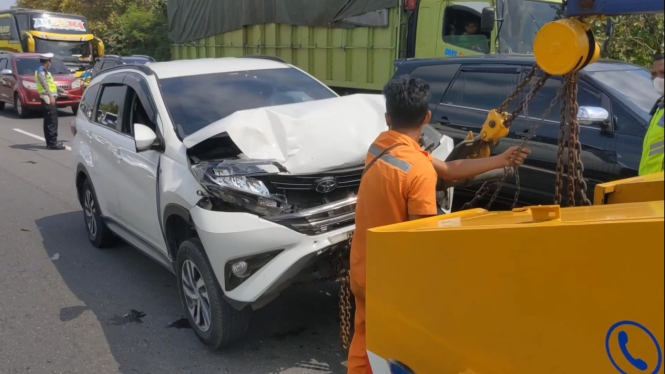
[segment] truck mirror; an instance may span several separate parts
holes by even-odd
[[[482,32],[486,32],[488,33],[492,32],[495,26],[496,18],[496,12],[494,7],[486,7],[482,9],[481,22],[480,28]]]

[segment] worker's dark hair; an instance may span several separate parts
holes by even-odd
[[[41,59],[40,57],[40,64],[44,65],[46,63],[51,61],[51,59]]]
[[[394,79],[387,84],[383,90],[383,94],[386,100],[386,111],[392,122],[393,127],[398,128],[417,128],[422,124],[427,116],[429,108],[429,103],[431,96],[429,84],[420,79],[405,75]]]
[[[664,55],[663,53],[659,53],[654,56],[654,62],[656,62],[664,59]]]

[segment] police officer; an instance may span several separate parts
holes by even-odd
[[[663,171],[663,166],[665,148],[664,141],[664,116],[665,112],[663,99],[665,70],[664,65],[664,54],[655,55],[652,73],[652,78],[654,87],[661,96],[651,112],[652,118],[645,137],[642,156],[640,164],[639,175],[645,175],[657,173]]]
[[[56,100],[58,94],[69,96],[67,92],[57,86],[49,70],[51,63],[51,59],[55,56],[51,53],[40,55],[40,62],[41,66],[35,71],[35,79],[37,84],[37,88],[41,98],[44,120],[44,137],[46,141],[47,150],[61,150],[65,149],[64,145],[57,141],[58,131],[58,116]]]

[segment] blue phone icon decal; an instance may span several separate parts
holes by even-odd
[[[624,331],[620,331],[618,334],[619,346],[623,355],[624,355],[628,362],[638,369],[645,372],[648,368],[648,364],[644,361],[638,358],[634,358],[630,353],[627,347],[629,341],[628,334]]]
[[[634,321],[625,321],[618,322],[611,326],[606,336],[605,343],[606,352],[611,363],[619,373],[624,374],[635,373],[635,369],[646,374],[660,374],[663,364],[663,352],[660,344],[655,335],[644,326]],[[630,352],[629,344],[631,338],[642,346],[648,338],[651,342],[653,346],[645,351],[645,346],[642,347],[640,357],[636,357]],[[656,355],[648,354],[649,350]],[[623,356],[619,361],[614,359]],[[635,352],[635,346],[633,346],[633,352]]]

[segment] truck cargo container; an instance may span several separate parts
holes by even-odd
[[[560,0],[468,0],[464,1],[442,0],[376,0],[362,1],[363,5],[354,6],[355,0],[331,0],[324,4],[316,0],[305,5],[300,1],[292,0],[280,1],[280,7],[298,7],[298,13],[288,9],[273,9],[255,0],[244,2],[249,4],[235,6],[224,1],[186,2],[182,0],[173,0],[168,2],[171,37],[175,42],[172,48],[173,59],[187,59],[260,55],[277,57],[308,72],[340,93],[379,92],[395,72],[394,60],[408,58],[434,58],[495,53],[532,53],[531,47],[536,34],[542,25],[562,17],[563,11]],[[477,34],[469,35],[465,27],[470,21],[477,25]],[[200,3],[207,3],[206,7],[196,5]]]

